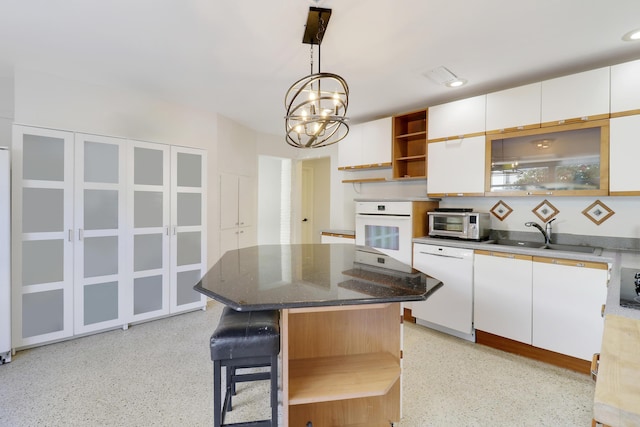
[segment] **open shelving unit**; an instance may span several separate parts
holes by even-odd
[[[390,421],[398,421],[400,416],[401,340],[401,316],[399,303],[301,308],[283,310],[282,316],[283,352],[283,402],[285,425],[293,426],[306,425],[310,420],[315,425],[388,426]]]
[[[394,116],[393,121],[393,141],[392,162],[393,176],[394,180],[413,179],[426,179],[427,173],[427,135],[428,113],[427,109],[420,110],[400,115]]]

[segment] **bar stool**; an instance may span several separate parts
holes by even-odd
[[[210,339],[211,357],[214,364],[214,427],[232,426],[237,427],[277,427],[278,400],[277,396],[278,384],[278,356],[280,349],[279,310],[273,310],[240,312],[225,306],[219,324]],[[223,424],[227,412],[232,410],[232,395],[235,395],[236,383],[263,380],[270,379],[270,390],[272,415],[270,420],[255,421],[229,424]],[[253,373],[238,374],[237,369],[270,367],[269,371]],[[221,401],[222,388],[221,381],[222,367],[225,367],[226,379],[226,388],[224,405]]]

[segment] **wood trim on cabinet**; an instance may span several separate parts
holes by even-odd
[[[534,123],[536,124],[531,124],[501,129],[489,130],[486,131],[487,136],[488,135],[503,134],[507,133],[520,131],[533,129],[537,129],[541,127],[541,123]]]
[[[600,270],[608,270],[608,264],[604,263],[587,261],[576,260],[559,258],[551,257],[533,256],[533,261],[536,262],[548,264],[552,264],[575,267],[588,268]]]
[[[368,164],[349,166],[344,166],[338,167],[338,170],[343,171],[357,171],[365,169],[369,170],[369,169],[373,170],[378,169],[386,169],[391,168],[392,164],[391,162],[384,162],[386,163]]]
[[[343,183],[360,183],[381,182],[385,182],[387,178],[381,177],[375,177],[371,178],[351,179],[347,179],[340,181]]]
[[[321,235],[324,236],[329,236],[342,238],[355,239],[355,235],[353,234],[346,234],[336,233],[326,232],[322,232]]]
[[[630,110],[612,113],[610,115],[611,118],[615,118],[629,116],[636,115],[640,114],[640,109],[633,109],[635,110]]]
[[[436,198],[449,197],[481,197],[485,196],[485,193],[428,193],[427,196],[430,197]]]
[[[611,196],[640,196],[640,191],[610,191],[609,194]]]
[[[533,359],[589,375],[591,367],[591,361],[584,360],[554,352],[496,335],[476,329],[476,343]]]
[[[435,201],[412,201],[412,229],[413,237],[422,237],[428,235],[428,223],[427,212],[435,210],[439,205],[439,202]]]
[[[482,255],[498,257],[503,258],[516,259],[520,260],[531,261],[533,257],[530,255],[516,254],[504,251],[474,250],[475,255]]]
[[[441,142],[452,141],[460,139],[469,138],[478,136],[482,136],[486,135],[486,132],[477,132],[473,133],[465,134],[461,135],[438,138],[436,138],[427,140],[427,143],[432,143]]]
[[[591,122],[601,120],[608,119],[610,116],[609,112],[604,114],[572,118],[549,122],[544,122],[540,124],[542,128],[558,126]]]

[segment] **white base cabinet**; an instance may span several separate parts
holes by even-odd
[[[476,329],[554,352],[585,360],[591,360],[593,354],[599,352],[603,329],[602,306],[606,302],[609,264],[590,262],[476,250],[474,266],[474,325]]]
[[[476,250],[474,260],[474,327],[479,330],[528,344],[532,344],[532,257],[498,252]]]
[[[607,300],[608,264],[593,263],[542,257],[533,257],[533,336],[532,345],[585,360],[591,360],[592,356],[600,351],[604,326],[604,320],[602,316],[602,306]]]
[[[206,298],[192,289],[206,269],[206,151],[134,141],[124,139],[16,125],[13,129],[13,183],[12,308],[13,348],[20,348],[117,327],[126,328],[129,323],[205,306]]]

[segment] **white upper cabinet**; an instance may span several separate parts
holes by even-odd
[[[469,136],[485,132],[486,95],[474,97],[439,105],[429,108],[428,140],[446,138],[458,138],[462,136]]]
[[[543,127],[575,121],[581,121],[608,118],[610,97],[610,67],[602,68],[549,80],[543,81],[541,89],[541,118]]]
[[[427,147],[428,175],[427,184],[428,196],[475,196],[484,194],[485,186],[485,136],[480,136],[429,143]]]
[[[610,137],[609,154],[610,158],[609,179],[609,190],[611,195],[640,195],[640,175],[629,172],[637,170],[637,160],[640,156],[640,115],[629,116],[610,119]]]
[[[615,65],[611,67],[611,113],[628,112],[635,110],[635,113],[640,113],[640,60]]]
[[[369,165],[376,165],[380,164],[391,163],[392,117],[381,119],[362,124],[361,134],[362,142],[361,148],[362,152],[361,157],[362,164]]]
[[[337,143],[338,147],[338,168],[347,168],[360,165],[362,149],[362,134],[360,125],[351,125],[349,132],[345,138]]]
[[[541,120],[541,82],[531,84],[488,94],[486,102],[486,128],[487,132],[499,132],[525,129],[539,127]]]
[[[349,133],[344,139],[338,143],[338,164],[340,168],[348,168],[356,166],[369,166],[374,167],[381,164],[391,164],[392,117],[386,118],[351,126]]]

